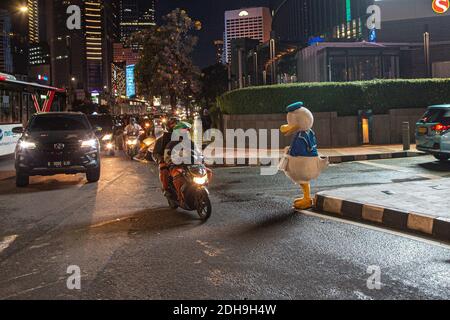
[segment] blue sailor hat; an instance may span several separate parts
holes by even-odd
[[[303,102],[296,102],[291,104],[287,107],[286,111],[288,112],[292,112],[303,107],[304,106]]]

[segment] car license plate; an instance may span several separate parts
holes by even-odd
[[[55,161],[53,162],[48,162],[48,167],[53,168],[60,168],[64,167],[69,166],[71,165],[70,161]]]
[[[419,127],[418,129],[418,133],[421,134],[426,134],[428,132],[428,128],[426,127]]]

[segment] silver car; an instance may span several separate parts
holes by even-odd
[[[436,105],[428,107],[427,111],[419,122],[416,123],[416,146],[418,150],[426,152],[435,156],[439,161],[447,161],[450,157],[450,104],[448,105]]]

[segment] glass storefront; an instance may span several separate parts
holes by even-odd
[[[399,77],[399,55],[384,55],[383,53],[373,54],[364,54],[364,52],[357,53],[347,52],[343,54],[334,55],[332,51],[328,54],[329,77],[329,81],[337,82],[346,81],[357,81],[377,79],[394,79]]]

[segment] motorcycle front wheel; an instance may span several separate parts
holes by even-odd
[[[197,199],[196,204],[197,202],[197,212],[200,218],[204,221],[208,220],[211,215],[212,211],[212,208],[210,200],[207,191],[203,189],[204,190],[200,190],[197,194]]]

